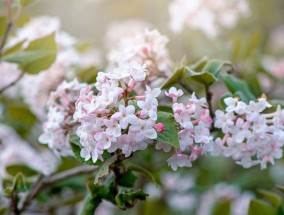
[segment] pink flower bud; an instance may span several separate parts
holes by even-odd
[[[156,123],[158,124],[154,124],[153,126],[156,130],[158,133],[162,133],[164,130],[165,129],[163,124],[161,123]]]

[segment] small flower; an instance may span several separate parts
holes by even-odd
[[[182,96],[183,95],[183,91],[181,89],[177,90],[175,87],[171,87],[169,90],[169,92],[165,92],[166,96],[171,97],[173,100],[173,102],[176,102],[178,97]]]
[[[192,165],[187,155],[183,154],[178,152],[179,153],[176,153],[170,157],[167,161],[169,165],[174,171],[176,171],[178,167],[191,167]]]

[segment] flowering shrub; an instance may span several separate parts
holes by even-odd
[[[25,10],[35,2],[32,0],[1,0],[0,11],[7,11],[6,16],[0,16],[0,208],[0,214],[121,214],[118,209],[124,210],[129,209],[131,214],[231,214],[235,215],[274,214],[284,214],[282,177],[283,173],[284,118],[283,87],[283,32],[280,27],[267,36],[267,26],[262,27],[265,40],[256,33],[247,39],[235,37],[231,42],[223,41],[218,46],[226,47],[224,55],[228,60],[203,57],[199,60],[201,50],[222,56],[213,45],[223,38],[232,38],[229,34],[244,17],[248,20],[256,15],[253,6],[246,0],[235,1],[173,0],[167,5],[169,9],[169,29],[181,35],[174,35],[163,28],[165,21],[156,28],[151,23],[136,19],[110,25],[103,40],[106,44],[106,49],[94,47],[90,42],[82,41],[62,30],[61,23],[58,17],[42,16],[26,19]],[[199,40],[210,38],[211,47],[202,46],[192,37],[189,41],[182,31],[185,25],[202,31],[207,36]],[[79,2],[81,6],[85,5],[99,7],[107,1],[88,0]],[[271,191],[278,181],[278,193]],[[259,49],[265,53],[260,57]],[[194,49],[189,44],[199,47]]]

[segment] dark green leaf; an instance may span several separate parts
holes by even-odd
[[[136,166],[129,166],[127,170],[128,171],[134,171],[139,173],[145,176],[150,180],[156,184],[157,184],[157,182],[155,178],[151,172],[150,172],[146,169],[142,167]]]
[[[38,174],[38,172],[31,168],[23,164],[14,164],[16,165],[11,165],[7,167],[6,168],[7,173],[8,173],[12,176],[14,176],[18,174],[19,173],[21,173],[26,176],[29,177],[33,176]]]
[[[22,192],[26,192],[28,189],[28,187],[25,180],[23,175],[22,174],[18,174],[15,178],[15,185],[14,189],[15,189],[17,193]]]
[[[275,207],[278,208],[281,204],[282,200],[281,196],[276,193],[275,193],[268,191],[260,189],[257,191],[267,200]]]
[[[249,210],[248,215],[274,215],[276,214],[276,210],[273,207],[266,203],[260,200],[251,200],[249,207]]]
[[[137,176],[135,175],[130,171],[126,171],[126,172],[120,175],[118,179],[118,184],[125,187],[134,187],[135,184],[137,179]]]
[[[230,92],[234,94],[238,92],[239,91],[243,97],[244,101],[247,102],[251,100],[255,100],[256,98],[251,91],[247,83],[244,81],[233,76],[229,75],[225,75],[224,77],[223,75],[223,80]]]
[[[146,197],[149,195],[142,191],[124,190],[120,190],[118,194],[115,196],[115,200],[118,207],[122,209],[125,209],[130,208],[134,206],[138,200],[146,200]]]
[[[164,131],[160,133],[158,133],[157,141],[172,145],[173,147],[177,148],[181,147],[179,146],[178,129],[178,128],[174,118],[172,114],[170,113],[158,111],[158,116],[157,123],[162,123],[164,126]]]
[[[94,198],[90,195],[87,195],[79,212],[79,215],[94,215],[96,208],[98,207],[102,200],[101,198]]]
[[[215,204],[212,212],[211,215],[230,215],[231,213],[230,214],[231,208],[231,202],[228,200],[224,201],[219,201]]]
[[[221,60],[215,59],[211,59],[213,60],[209,60],[206,64],[202,70],[203,71],[204,71],[208,72],[216,77],[219,77],[220,72],[221,72],[225,65],[231,65],[231,69],[232,69],[232,65],[228,62]]]

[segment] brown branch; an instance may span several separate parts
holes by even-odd
[[[23,212],[29,205],[34,198],[44,189],[58,182],[74,176],[91,173],[97,169],[97,166],[80,166],[57,174],[49,176],[43,176],[39,177],[38,181],[34,184],[29,192],[26,196],[21,207],[19,209],[19,214]]]
[[[21,80],[25,73],[26,72],[21,71],[20,75],[12,82],[9,84],[0,89],[0,94],[4,93],[4,91],[5,91],[16,84]]]
[[[210,114],[210,116],[213,120],[214,114],[212,104],[212,94],[209,90],[209,86],[208,85],[204,85],[205,87],[205,94],[208,105],[209,110]]]

